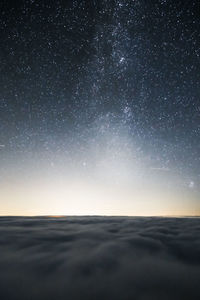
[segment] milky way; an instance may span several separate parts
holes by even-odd
[[[1,39],[0,52],[0,167],[1,207],[2,214],[55,214],[124,214],[128,215],[181,214],[200,214],[199,192],[200,172],[200,90],[199,5],[198,1],[143,0],[133,1],[96,1],[39,1],[29,1],[1,1],[0,34]]]

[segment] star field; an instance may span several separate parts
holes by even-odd
[[[123,187],[126,191],[135,186],[150,190],[156,186],[155,190],[171,191],[179,198],[187,194],[187,200],[183,204],[184,211],[192,211],[195,215],[200,212],[199,192],[200,176],[200,58],[199,5],[198,1],[145,0],[127,1],[123,0],[59,1],[42,1],[1,1],[0,34],[1,39],[0,52],[0,161],[0,185],[4,186],[9,183],[26,177],[31,179],[39,174],[43,178],[68,181],[68,178],[88,178],[104,185],[115,184]],[[179,203],[176,213],[181,209],[181,199]],[[129,214],[135,214],[131,209]]]

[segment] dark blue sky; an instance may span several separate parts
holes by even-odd
[[[198,1],[170,1],[165,0],[147,1],[117,1],[35,1],[1,1],[0,34],[1,39],[0,52],[0,152],[2,185],[11,175],[21,177],[24,172],[32,173],[35,162],[59,166],[57,172],[61,175],[61,166],[57,158],[70,161],[72,168],[81,169],[87,165],[98,165],[99,153],[106,152],[106,165],[109,165],[110,159],[115,160],[115,164],[126,165],[120,156],[128,151],[132,153],[130,160],[134,159],[137,164],[137,168],[148,177],[163,177],[163,172],[169,173],[165,179],[170,186],[177,177],[176,187],[184,194],[183,189],[187,189],[192,193],[199,194],[200,172],[200,90],[199,5]],[[121,168],[111,167],[114,178]],[[133,147],[137,154],[135,159]],[[81,164],[77,168],[77,160]]]

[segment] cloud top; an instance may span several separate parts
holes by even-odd
[[[198,299],[200,295],[200,218],[166,218],[120,217],[36,217],[32,218],[20,217],[0,217],[0,298],[4,300],[47,299],[97,299],[121,300],[136,299],[146,300],[165,299]]]

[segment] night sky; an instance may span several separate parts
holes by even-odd
[[[2,0],[0,4],[0,144],[0,215],[68,214],[77,215],[99,214],[104,215],[200,215],[200,57],[200,10],[199,1],[145,0],[118,0],[24,1],[10,1]]]

